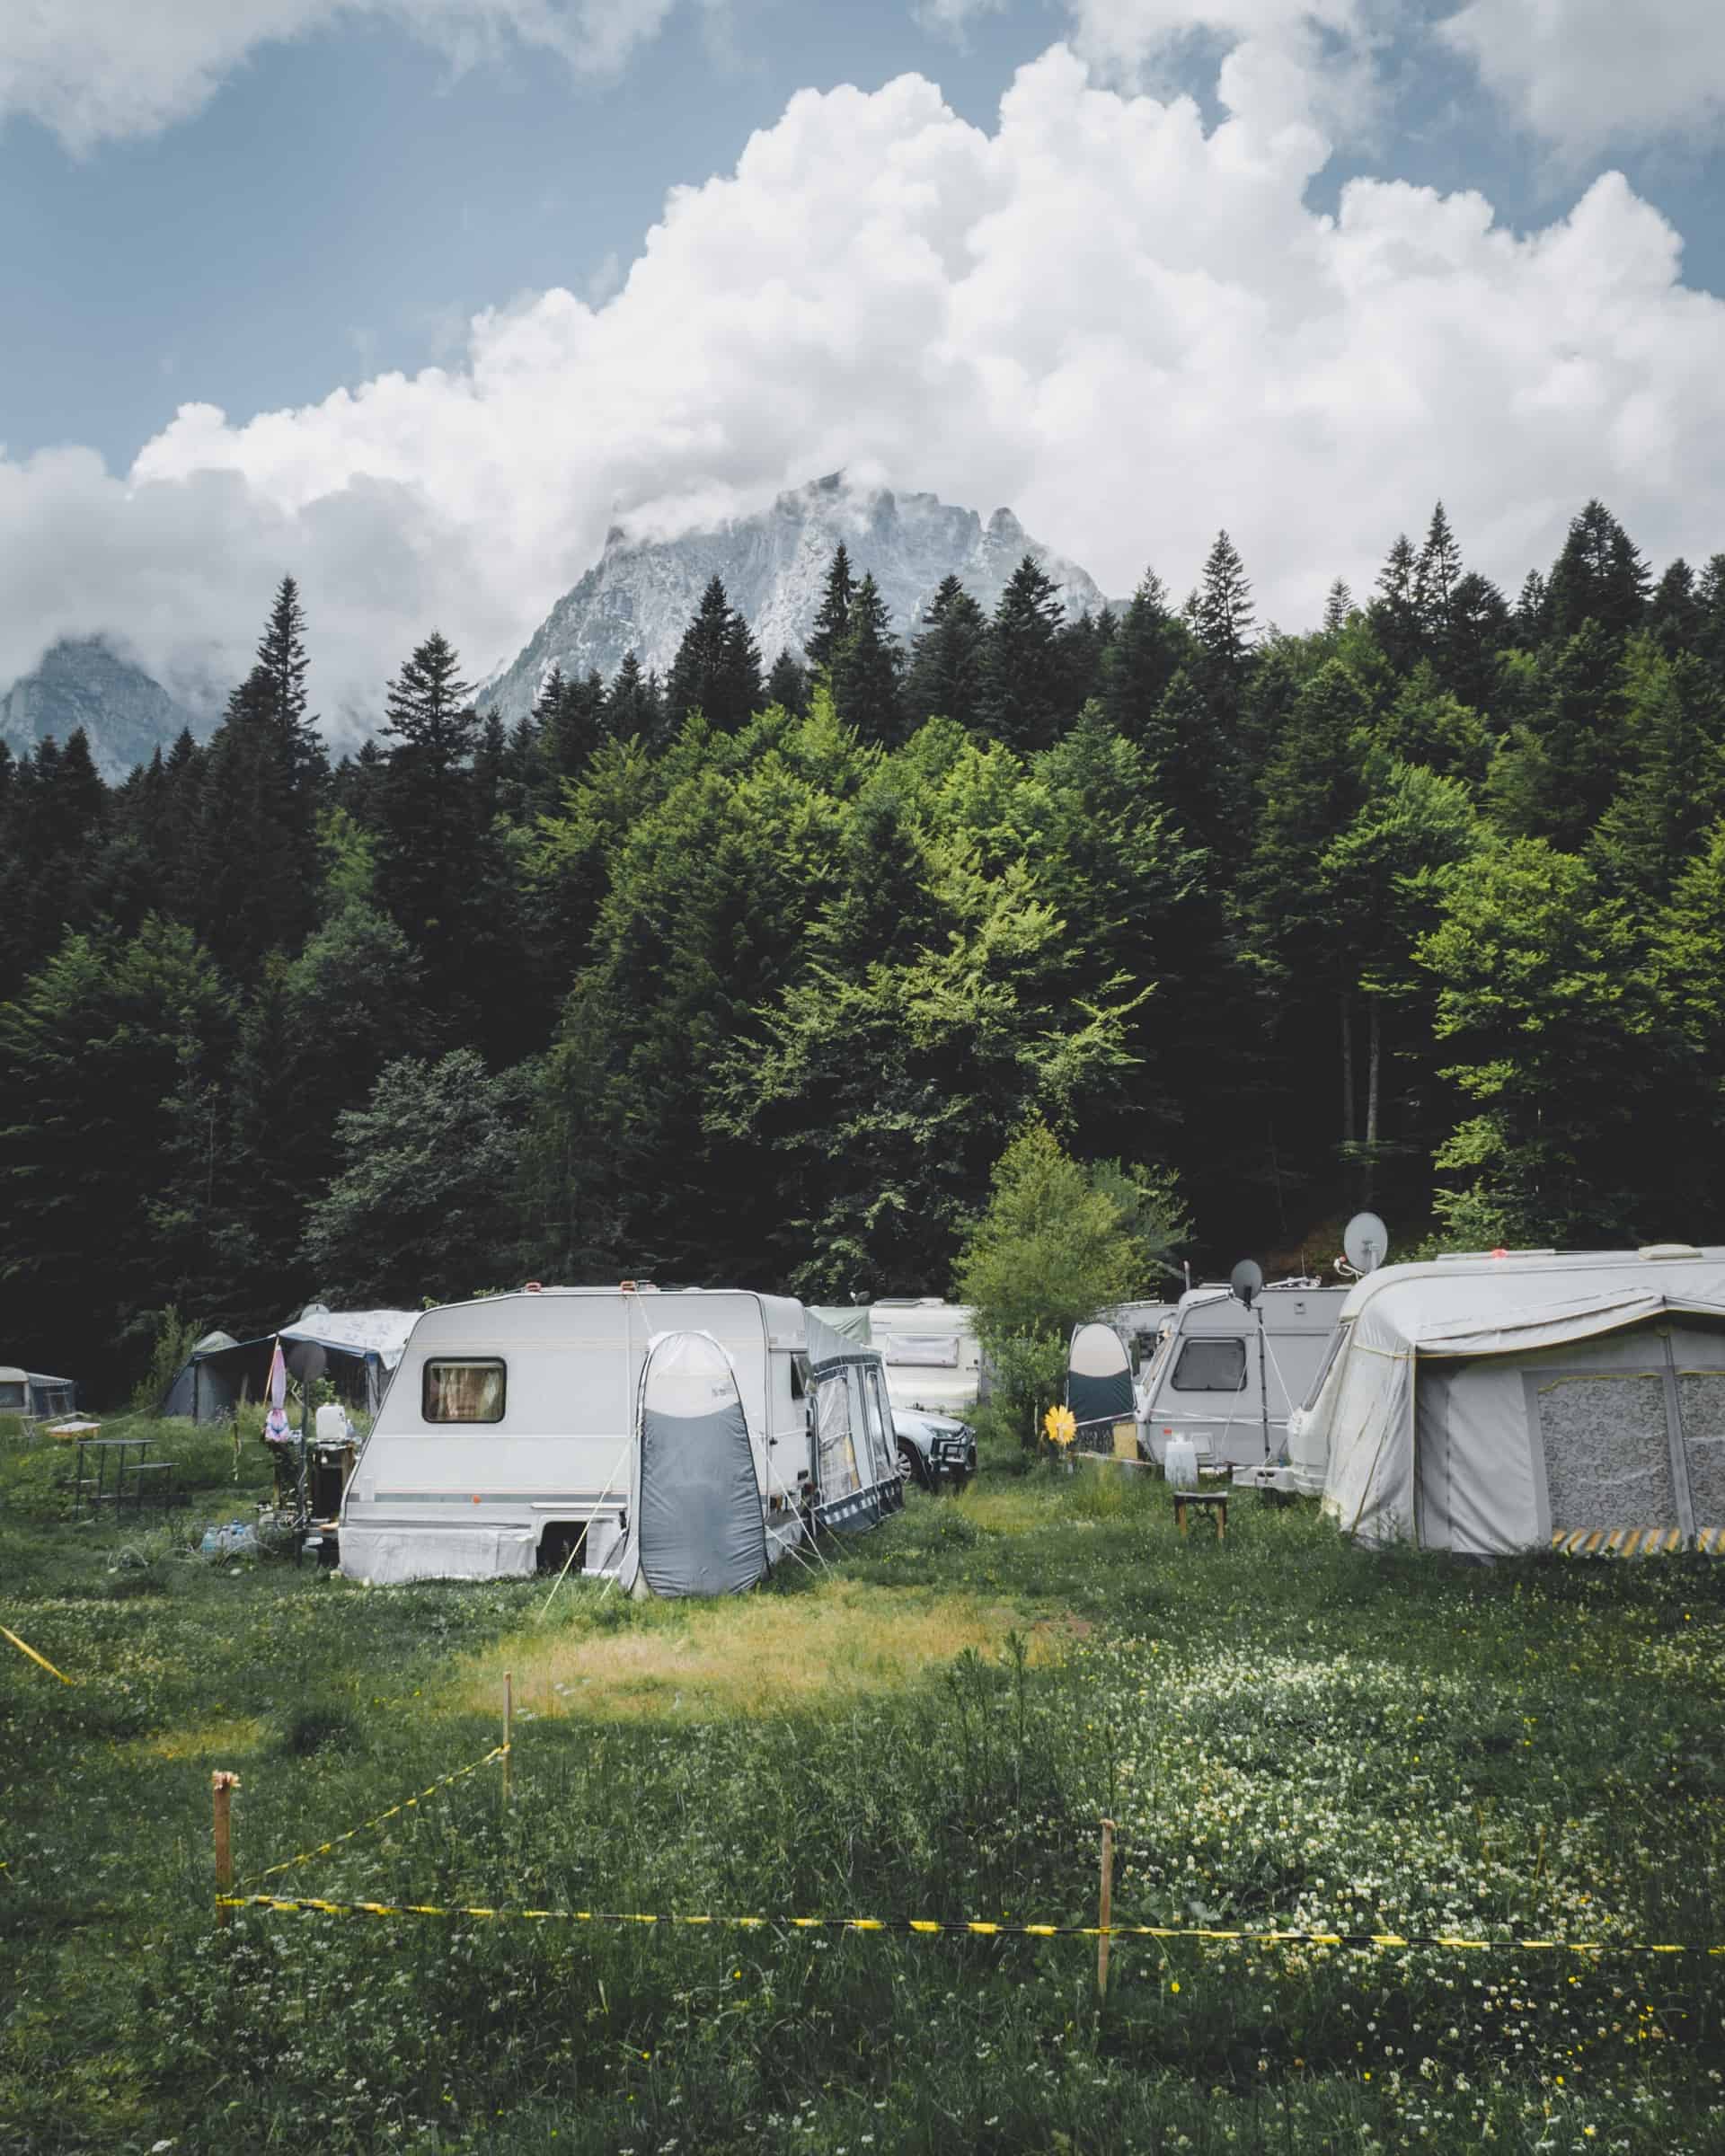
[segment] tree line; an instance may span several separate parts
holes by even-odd
[[[807,654],[764,658],[715,578],[662,681],[629,656],[612,680],[553,675],[515,727],[480,708],[447,641],[430,635],[388,684],[375,738],[332,765],[307,699],[306,621],[291,578],[277,592],[251,671],[208,743],[186,736],[110,789],[79,734],[0,764],[0,1257],[9,1355],[115,1372],[142,1361],[163,1310],[246,1331],[306,1301],[419,1303],[524,1277],[738,1282],[823,1297],[942,1291],[1007,1146],[1032,1126],[1194,1229],[1199,1259],[1327,1260],[1341,1215],[1369,1201],[1398,1233],[1464,1246],[1712,1237],[1725,1001],[1725,555],[1652,573],[1623,526],[1594,501],[1513,599],[1465,564],[1441,504],[1358,599],[1339,582],[1310,633],[1259,624],[1245,565],[1223,533],[1183,605],[1149,572],[1121,612],[1071,619],[1030,556],[990,614],[951,578],[900,641],[875,585],[836,550]]]

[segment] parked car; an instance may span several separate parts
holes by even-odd
[[[970,1426],[956,1418],[897,1408],[893,1414],[898,1452],[907,1479],[924,1489],[961,1489],[977,1470],[977,1454],[975,1434]]]

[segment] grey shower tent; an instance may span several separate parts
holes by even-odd
[[[1466,1554],[1494,1555],[1552,1545],[1574,1550],[1725,1549],[1725,1265],[1720,1254],[1673,1244],[1632,1252],[1467,1258],[1380,1268],[1354,1286],[1342,1310],[1331,1361],[1307,1408],[1289,1428],[1289,1453],[1310,1471],[1322,1464],[1324,1508],[1346,1531],[1371,1542],[1404,1539]]]
[[[1130,1356],[1127,1347],[1112,1325],[1096,1321],[1075,1326],[1070,1339],[1065,1401],[1078,1427],[1077,1443],[1082,1449],[1106,1453],[1114,1449],[1113,1432],[1116,1422],[1128,1423],[1127,1457],[1137,1458],[1134,1390]]]
[[[709,1332],[682,1331],[654,1336],[643,1360],[638,1394],[627,1531],[618,1578],[624,1590],[666,1598],[721,1595],[745,1592],[767,1576],[768,1551],[765,1512],[741,1392],[729,1354]]]

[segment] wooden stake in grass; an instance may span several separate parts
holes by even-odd
[[[1101,1823],[1101,1843],[1097,1978],[1099,2004],[1105,2001],[1110,1958],[1114,1821],[1105,1818]]]
[[[216,1884],[218,1897],[231,1894],[234,1877],[231,1842],[231,1794],[241,1780],[237,1774],[227,1771],[212,1771],[214,1851]],[[226,1906],[217,1905],[217,1926],[226,1926],[231,1913]]]
[[[512,1674],[506,1672],[504,1677],[503,1749],[501,1762],[501,1790],[503,1806],[508,1808],[510,1791],[510,1766],[513,1714]]]

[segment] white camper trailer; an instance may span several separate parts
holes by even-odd
[[[1285,1443],[1289,1420],[1323,1362],[1349,1289],[1294,1279],[1265,1286],[1250,1311],[1224,1286],[1208,1285],[1187,1291],[1137,1386],[1136,1412],[1143,1456],[1161,1464],[1172,1436],[1190,1441],[1201,1466],[1257,1467],[1266,1457],[1266,1408],[1269,1454],[1274,1461]]]
[[[344,1495],[338,1532],[342,1572],[375,1581],[528,1574],[543,1560],[560,1562],[579,1539],[587,1569],[615,1568],[627,1524],[639,1388],[649,1344],[660,1333],[705,1333],[730,1356],[749,1436],[770,1553],[775,1558],[803,1533],[803,1510],[814,1503],[807,1396],[808,1358],[803,1306],[789,1299],[731,1290],[662,1293],[631,1288],[536,1288],[429,1311],[418,1319]]]
[[[1482,1557],[1554,1545],[1578,1550],[1694,1548],[1725,1555],[1725,1253],[1666,1244],[1634,1252],[1483,1254],[1381,1268],[1349,1291],[1332,1359],[1290,1434],[1289,1451],[1306,1486],[1321,1474],[1324,1507],[1344,1530],[1371,1542],[1411,1538],[1426,1546]]]
[[[872,1304],[870,1314],[870,1343],[882,1356],[891,1406],[962,1418],[987,1394],[973,1310],[930,1297],[881,1300]]]

